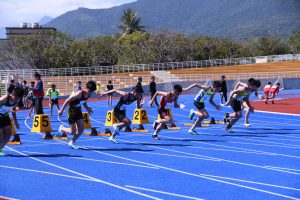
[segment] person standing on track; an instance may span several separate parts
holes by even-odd
[[[254,112],[254,108],[251,105],[249,99],[249,95],[253,92],[257,90],[257,89],[260,85],[260,81],[253,78],[252,78],[248,80],[248,84],[239,84],[239,86],[234,90],[230,93],[230,95],[229,99],[226,103],[225,106],[231,105],[231,106],[234,111],[234,113],[228,114],[230,113],[225,113],[224,120],[224,122],[228,122],[230,123],[226,126],[225,130],[231,133],[233,133],[232,129],[231,128],[242,116],[242,104],[245,104],[249,110],[249,113]],[[232,119],[231,121],[229,120]]]
[[[24,95],[24,89],[20,87],[15,87],[11,92],[6,95],[2,96],[0,99],[0,156],[5,156],[5,155],[2,150],[4,147],[8,142],[10,138],[12,133],[12,129],[11,122],[9,115],[9,112],[12,111],[12,114],[16,128],[18,129],[20,128],[16,115],[16,107],[20,99],[22,99]]]
[[[81,136],[84,130],[84,121],[82,113],[81,104],[82,101],[84,101],[83,105],[86,109],[89,114],[93,113],[92,108],[88,107],[87,102],[86,102],[91,95],[96,89],[96,83],[93,81],[88,81],[85,88],[71,94],[68,99],[66,99],[61,109],[61,110],[58,111],[58,115],[61,117],[66,107],[69,105],[69,108],[67,112],[68,120],[70,127],[71,128],[65,128],[62,124],[59,128],[58,133],[59,136],[65,136],[66,133],[74,135],[72,139],[68,144],[71,148],[76,149],[78,149],[78,147],[75,143],[77,139]]]
[[[50,87],[47,91],[47,96],[49,97],[50,105],[50,115],[52,118],[53,114],[53,107],[54,105],[58,108],[56,109],[59,110],[59,103],[58,99],[59,95],[59,90],[56,89],[56,85],[54,83],[53,85],[52,83],[51,88]]]
[[[112,107],[112,93],[109,93],[107,96],[107,100],[109,108],[110,107]],[[106,86],[108,92],[109,91],[110,91],[114,89],[113,84],[112,86],[112,82],[110,79],[108,82],[107,88]]]
[[[225,77],[223,74],[221,77],[221,89],[222,87],[221,94],[221,102],[223,105],[223,98],[225,101],[224,103],[228,102],[227,101],[227,86],[226,82]]]
[[[188,132],[194,135],[198,134],[195,130],[196,127],[201,126],[201,122],[209,117],[209,114],[205,108],[205,103],[204,103],[209,96],[209,101],[219,112],[221,107],[214,102],[214,97],[216,93],[222,91],[222,86],[221,82],[217,81],[213,81],[213,86],[203,86],[199,84],[196,83],[190,86],[183,90],[188,90],[197,87],[201,89],[198,93],[194,99],[194,104],[197,109],[198,110],[191,109],[190,112],[189,118],[192,120],[195,114],[199,117],[198,118],[195,122],[193,126],[190,128]]]
[[[157,92],[155,80],[155,76],[152,76],[151,79],[151,81],[149,85],[151,95],[151,99],[152,99],[156,92]],[[155,103],[158,108],[158,104],[159,105],[157,101],[157,96],[154,100]]]
[[[126,115],[126,110],[124,106],[125,105],[129,105],[136,101],[137,102],[137,106],[139,107],[145,103],[144,100],[142,100],[141,96],[143,91],[141,87],[139,86],[135,86],[132,90],[131,92],[126,92],[119,90],[115,89],[105,92],[101,92],[101,96],[110,94],[115,93],[120,95],[121,96],[119,101],[115,107],[114,108],[113,112],[118,121],[117,123],[113,124],[113,129],[114,129],[112,134],[109,138],[109,140],[115,143],[117,143],[115,136],[119,134],[120,129],[121,129],[126,126],[127,130],[131,130],[130,125],[131,125],[131,121]]]

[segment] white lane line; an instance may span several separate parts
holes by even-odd
[[[152,199],[161,199],[156,197],[155,197],[142,193],[126,188],[112,183],[95,178],[73,170],[53,164],[49,162],[44,161],[28,155],[19,151],[9,147],[6,148],[10,149],[15,152],[19,154],[27,157],[34,160],[42,163],[59,169],[75,174],[89,179],[94,180],[98,182],[112,187],[126,191],[137,195]]]
[[[128,185],[126,185],[124,186],[130,188],[144,191],[148,191],[156,193],[164,194],[177,197],[188,199],[200,200],[204,200],[203,199],[195,197],[183,195],[178,194],[174,193],[167,192],[154,189],[151,189],[139,187]]]
[[[254,184],[267,186],[279,188],[291,190],[300,191],[300,188],[295,188],[283,186],[272,184],[264,183],[260,182],[252,181],[241,179],[232,178],[228,177],[218,176],[207,174],[199,174],[201,175],[209,177],[217,178],[227,180],[231,180],[241,182]]]
[[[190,153],[174,150],[169,149],[165,148],[158,147],[150,145],[144,145],[146,146],[150,146],[148,147],[164,150],[179,153],[188,155],[192,155],[198,157],[202,157],[206,158],[215,159],[218,161],[221,161],[235,164],[240,165],[251,167],[259,168],[263,169],[276,171],[290,174],[299,175],[300,175],[299,173],[296,173],[288,171],[273,168],[269,168],[259,165],[257,165],[249,163],[239,162],[237,161],[224,159],[215,157],[211,157],[203,155]],[[125,140],[118,140],[131,143],[138,145],[144,142],[137,141],[133,141],[133,142]]]
[[[132,164],[128,163],[116,162],[103,160],[87,158],[77,157],[68,157],[66,158],[73,159],[84,160],[97,162],[113,164],[120,165],[125,165],[137,167],[148,168],[153,169],[157,169],[159,168],[149,166],[141,165]],[[52,154],[38,152],[26,151],[24,151],[22,152],[29,153],[44,155],[54,155]]]
[[[259,110],[255,110],[255,112],[265,113],[274,114],[280,115],[291,116],[300,116],[300,114],[295,114],[287,113],[277,112],[265,111]]]
[[[223,145],[213,144],[203,142],[195,141],[191,141],[192,143],[196,143],[206,145],[221,147],[224,147],[228,149],[216,149],[216,150],[233,151],[230,149],[235,149],[240,150],[242,151],[235,151],[238,152],[251,153],[255,154],[259,154],[273,156],[280,156],[293,158],[300,159],[300,157],[298,156],[283,154],[271,152],[263,151],[259,151],[250,149],[235,147]],[[183,141],[188,139],[193,140],[193,138],[181,138],[166,136],[163,137],[167,138],[181,140]],[[196,147],[188,147],[191,148],[197,148],[210,149],[212,148]],[[214,150],[213,148],[212,150]]]
[[[270,168],[279,169],[291,171],[295,171],[300,172],[300,170],[298,169],[287,168],[274,166],[264,166]]]

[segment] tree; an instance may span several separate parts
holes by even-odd
[[[300,53],[300,30],[295,30],[297,31],[294,31],[292,35],[289,37],[288,41],[291,47],[293,53]]]
[[[138,31],[141,32],[143,32],[145,27],[140,25],[141,23],[141,17],[138,17],[136,12],[131,9],[128,9],[123,11],[123,14],[121,18],[122,25],[119,26],[120,29],[122,29],[123,34],[131,34]]]
[[[289,49],[288,45],[278,38],[270,36],[266,36],[254,39],[252,45],[254,56],[260,55],[258,56],[274,55],[283,54],[289,53]]]

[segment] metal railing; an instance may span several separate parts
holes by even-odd
[[[192,61],[176,62],[158,63],[148,64],[126,65],[103,66],[85,67],[63,68],[37,69],[30,69],[8,70],[0,70],[0,75],[2,78],[2,74],[17,74],[25,79],[31,78],[33,73],[37,71],[44,76],[50,77],[55,76],[89,76],[97,74],[106,74],[135,72],[148,71],[175,70],[180,69],[197,68],[201,68],[217,66],[230,66],[237,65],[254,64],[260,62],[278,62],[287,61],[300,60],[300,54],[287,54],[285,55],[277,55],[254,57],[236,58],[216,59],[208,60]]]

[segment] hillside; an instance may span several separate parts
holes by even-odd
[[[237,0],[140,0],[131,3],[107,9],[92,9],[80,8],[76,10],[68,12],[52,20],[47,26],[53,26],[59,30],[66,32],[77,38],[82,38],[100,35],[110,35],[119,31],[117,27],[120,23],[120,17],[124,9],[131,8],[137,11],[142,18],[142,23],[146,26],[149,31],[160,29],[169,29],[190,35],[195,34],[214,36],[219,36],[237,39],[243,39],[251,37],[269,35],[277,35],[281,37],[286,37],[294,30],[300,28],[300,1],[296,0],[243,0],[245,1]]]

